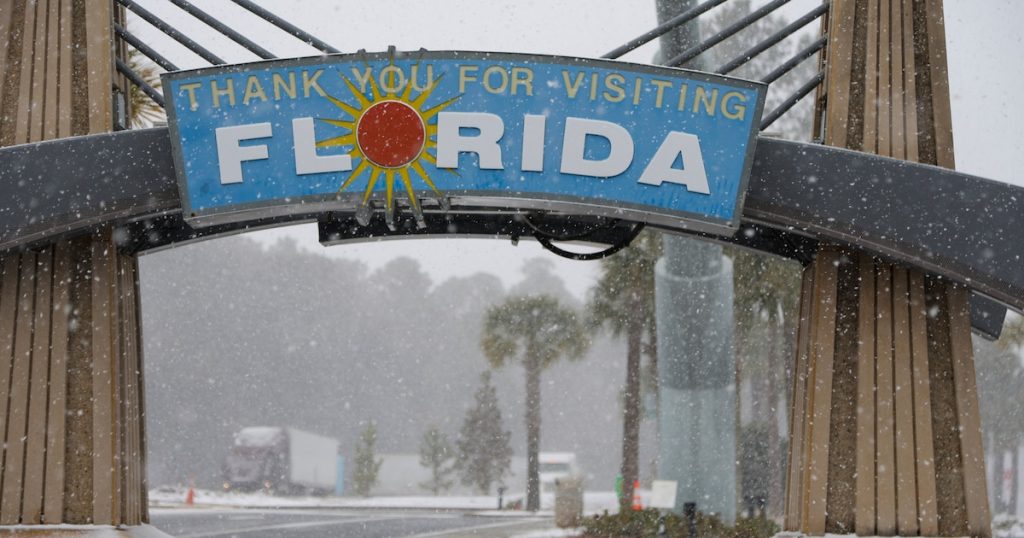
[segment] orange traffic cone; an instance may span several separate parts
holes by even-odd
[[[633,487],[632,509],[635,511],[640,511],[643,509],[639,490],[640,488],[640,484],[639,480],[634,480]]]
[[[188,489],[185,498],[185,505],[190,506],[194,506],[194,499],[195,495],[194,488],[194,480],[190,479]]]

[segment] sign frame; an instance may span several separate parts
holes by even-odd
[[[495,191],[443,190],[451,205],[450,209],[444,210],[435,202],[436,196],[427,189],[416,189],[415,194],[423,203],[423,213],[518,212],[531,210],[604,217],[643,222],[670,229],[729,235],[735,234],[739,227],[768,86],[758,82],[684,69],[611,60],[503,52],[463,51],[454,50],[436,51],[391,52],[335,54],[288,59],[279,59],[209,67],[162,74],[175,173],[180,194],[184,219],[190,226],[198,228],[233,223],[302,215],[356,212],[357,194],[353,191],[332,195],[320,194],[290,198],[286,203],[278,198],[198,212],[191,206],[177,113],[175,92],[171,91],[172,83],[181,79],[214,75],[239,74],[260,69],[279,67],[297,68],[338,63],[368,62],[395,59],[406,59],[419,61],[448,60],[524,62],[633,72],[646,75],[681,76],[697,82],[741,87],[756,92],[756,102],[749,108],[751,127],[748,133],[731,220],[718,219],[689,211],[675,211],[648,205],[551,193],[519,192],[509,195],[496,195]],[[369,200],[380,203],[383,199],[383,193],[375,190]],[[408,197],[400,193],[395,202],[408,201]]]

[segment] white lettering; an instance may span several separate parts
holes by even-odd
[[[347,154],[343,155],[331,155],[323,156],[317,155],[314,129],[314,121],[312,117],[294,118],[292,122],[294,141],[295,167],[297,175],[301,175],[319,173],[348,171],[352,169],[351,156]]]
[[[541,115],[531,115],[529,114],[524,116],[524,126],[521,171],[543,172],[545,127],[546,117]]]
[[[566,173],[598,177],[610,177],[618,175],[625,171],[631,163],[634,155],[634,143],[628,131],[619,125],[610,122],[569,117],[566,121],[563,143],[563,150],[560,171]],[[587,135],[601,136],[610,142],[610,153],[605,159],[591,160],[584,157]]]
[[[260,144],[245,146],[240,146],[240,141],[244,140],[269,137],[273,134],[270,122],[216,128],[215,132],[221,184],[228,184],[241,183],[243,180],[241,163],[244,161],[268,159],[268,149],[266,145]]]
[[[458,168],[459,155],[464,152],[476,153],[479,157],[480,169],[503,169],[501,149],[498,143],[504,133],[504,124],[501,118],[495,114],[483,113],[443,112],[438,114],[437,155],[437,168]],[[461,128],[479,129],[479,133],[472,136],[465,136],[460,133]]]
[[[708,182],[698,137],[692,134],[674,131],[669,133],[645,169],[638,183],[659,186],[664,182],[684,185],[688,191],[705,194],[710,194]],[[677,158],[682,155],[683,168],[679,169],[672,167]]]

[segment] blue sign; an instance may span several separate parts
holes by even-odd
[[[399,207],[413,212],[421,221],[423,212],[486,208],[539,209],[637,219],[673,227],[715,231],[736,229],[764,98],[764,85],[700,73],[618,62],[528,55],[452,52],[340,55],[209,68],[163,76],[185,217],[194,226],[327,211],[355,211],[358,217],[383,208],[389,217]]]

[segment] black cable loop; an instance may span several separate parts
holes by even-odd
[[[578,261],[590,261],[602,259],[612,255],[621,250],[629,246],[644,228],[645,224],[638,221],[628,235],[619,242],[602,251],[587,253],[579,253],[568,251],[554,245],[551,238],[540,232],[535,231],[533,235],[536,240],[547,250],[561,257]]]

